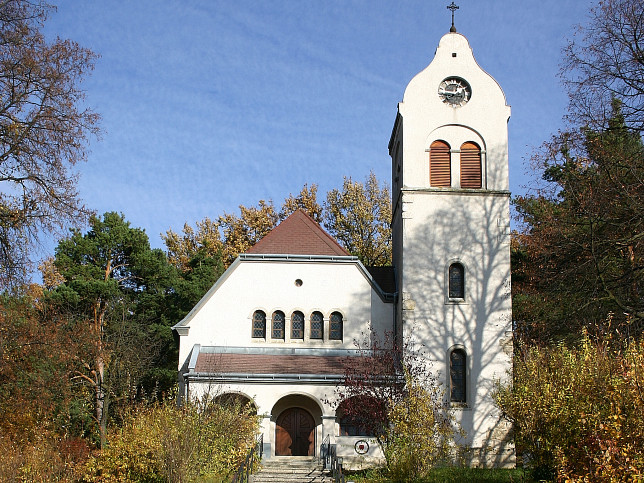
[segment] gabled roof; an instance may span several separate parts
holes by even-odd
[[[351,256],[348,252],[333,238],[320,227],[310,216],[300,209],[290,215],[246,252],[250,254],[278,254],[301,255],[324,255]]]

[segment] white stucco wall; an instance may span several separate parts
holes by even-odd
[[[455,347],[464,348],[468,356],[467,409],[457,411],[471,444],[477,447],[485,443],[489,432],[498,422],[499,413],[496,409],[491,396],[496,381],[506,379],[511,366],[511,355],[508,344],[511,332],[511,315],[509,245],[509,201],[507,196],[491,194],[485,197],[457,193],[436,195],[430,192],[405,194],[404,242],[405,246],[404,267],[405,278],[402,290],[405,305],[403,309],[405,332],[424,345],[435,372],[439,373],[448,390],[448,351]],[[459,262],[465,267],[465,299],[456,301],[449,299],[447,271],[450,263]]]
[[[482,463],[503,466],[513,463],[513,445],[506,439],[508,426],[501,418],[492,397],[496,381],[507,379],[511,367],[510,237],[507,124],[511,111],[498,83],[476,63],[467,39],[459,33],[450,33],[442,37],[431,64],[411,80],[398,107],[398,114],[390,143],[392,159],[392,187],[396,176],[401,176],[400,188],[394,195],[394,259],[398,264],[400,301],[397,316],[402,322],[405,334],[424,345],[432,371],[438,373],[449,397],[449,352],[455,348],[464,349],[467,355],[466,404],[455,407],[456,414],[467,434],[467,443],[480,450],[477,456]],[[429,181],[429,148],[436,139],[447,142],[451,149],[451,188],[432,188]],[[482,189],[460,189],[460,146],[469,140],[481,147]],[[471,97],[467,103],[455,107],[444,102],[438,94],[441,81],[454,77],[465,80],[471,87]],[[465,299],[457,301],[448,299],[448,267],[456,261],[465,267]],[[395,159],[396,148],[402,151],[402,159]],[[398,173],[398,164],[402,165],[402,175]]]
[[[243,347],[314,347],[344,349],[355,349],[354,340],[361,340],[373,327],[374,332],[382,335],[393,328],[393,304],[384,302],[380,297],[357,261],[303,261],[289,260],[279,261],[237,260],[186,319],[187,334],[180,337],[179,368],[183,365],[193,345]],[[286,340],[274,340],[270,338],[270,315],[277,310],[283,311],[286,317]],[[324,340],[310,340],[308,331],[310,315],[314,311],[320,311],[325,317]],[[290,340],[290,315],[297,310],[304,313],[306,327],[304,340]],[[252,317],[255,310],[263,310],[267,317],[267,339],[251,338]],[[328,319],[335,310],[343,315],[343,341],[328,340]],[[301,287],[294,284],[297,279],[302,281]]]
[[[510,107],[506,105],[505,95],[496,81],[477,64],[467,40],[462,34],[451,33],[442,37],[433,60],[428,67],[416,75],[410,82],[399,105],[399,112],[403,120],[402,141],[403,161],[403,187],[429,187],[428,148],[434,140],[441,139],[448,142],[453,150],[458,150],[464,141],[476,141],[485,153],[483,166],[484,186],[492,190],[509,190],[507,162],[507,122],[510,116]],[[439,84],[448,77],[459,77],[466,80],[472,88],[471,98],[465,105],[454,108],[444,103],[438,95]],[[458,155],[452,153],[453,187],[457,187]]]

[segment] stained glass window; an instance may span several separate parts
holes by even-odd
[[[256,311],[253,316],[253,325],[252,338],[265,338],[266,334],[266,314],[262,311]]]
[[[329,339],[334,340],[342,340],[343,336],[343,322],[342,315],[337,312],[332,312],[330,319],[330,324]]]
[[[466,403],[466,355],[464,350],[460,349],[455,349],[450,354],[450,398],[452,402],[462,403]]]
[[[291,319],[291,339],[304,339],[304,316],[302,312],[297,311],[292,314]]]
[[[449,266],[449,298],[457,298],[464,299],[464,268],[462,264],[458,263],[455,263]]]
[[[310,339],[323,339],[323,327],[324,321],[322,313],[318,312],[313,312],[311,316],[310,327]]]
[[[280,311],[273,312],[272,325],[272,339],[284,339],[285,335],[285,318],[284,313]]]

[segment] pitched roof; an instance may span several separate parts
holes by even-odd
[[[371,375],[388,375],[393,370],[389,364],[387,358],[380,359],[364,355],[349,356],[331,355],[302,355],[274,354],[210,352],[199,352],[194,371],[203,374],[249,374],[258,375],[281,374],[308,374],[329,375],[345,377],[363,377],[363,373],[368,370]]]
[[[197,360],[195,371],[199,373],[218,373],[223,374],[232,373],[255,374],[316,374],[343,375],[345,371],[344,361],[346,357],[334,356],[277,355],[260,354],[206,353],[200,353]]]
[[[245,253],[258,254],[318,255],[351,256],[348,252],[333,238],[320,227],[310,216],[300,209],[290,215]]]

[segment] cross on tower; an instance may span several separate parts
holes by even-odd
[[[452,20],[452,24],[450,30],[450,32],[456,32],[456,29],[454,23],[454,16],[455,10],[458,10],[459,8],[452,0],[452,2],[448,7],[447,5],[447,9],[451,10]]]

